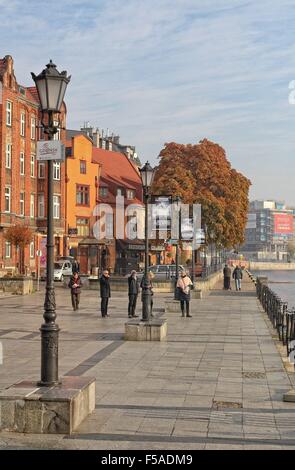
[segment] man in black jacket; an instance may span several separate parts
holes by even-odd
[[[109,316],[108,311],[108,303],[110,296],[111,298],[111,293],[109,277],[109,272],[108,270],[104,270],[101,277],[100,278],[100,286],[101,306],[101,313],[102,317],[104,317]]]
[[[128,294],[129,298],[128,309],[128,316],[129,318],[134,317],[138,317],[135,314],[137,299],[139,293],[139,289],[140,287],[139,282],[137,278],[137,274],[135,270],[133,270],[128,278]]]

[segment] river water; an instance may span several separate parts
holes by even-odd
[[[269,287],[274,291],[280,296],[282,300],[288,302],[288,307],[295,307],[295,271],[291,270],[285,270],[287,271],[282,270],[274,271],[253,271],[253,276],[266,276],[269,281]]]

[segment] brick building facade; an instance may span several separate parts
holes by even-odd
[[[44,238],[46,239],[46,224],[47,188],[46,179],[47,169],[44,163],[38,163],[36,159],[36,145],[39,138],[45,138],[39,132],[39,104],[36,89],[19,85],[14,74],[13,61],[12,56],[5,56],[0,62],[0,267],[0,271],[14,270],[19,267],[19,257],[15,247],[5,240],[5,232],[9,226],[19,224],[27,225],[33,230],[33,238],[31,244],[25,248],[23,262],[27,273],[36,272],[36,250],[45,245]],[[65,172],[63,164],[55,163],[54,200],[56,254],[63,254],[65,231],[65,215],[64,208],[65,186]],[[66,108],[64,104],[61,116],[62,127],[65,127]],[[65,131],[61,130],[61,135],[56,137],[65,140]]]

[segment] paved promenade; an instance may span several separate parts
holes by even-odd
[[[72,312],[68,290],[57,288],[58,323],[60,327],[60,374],[96,376],[96,409],[73,436],[55,435],[28,435],[0,432],[0,448],[141,449],[295,449],[295,404],[284,403],[281,396],[291,388],[292,376],[286,373],[272,337],[273,334],[257,301],[252,283],[245,279],[242,292],[223,292],[220,285],[203,299],[191,301],[193,318],[181,318],[179,313],[163,314],[165,294],[155,295],[156,314],[168,317],[168,337],[166,342],[127,342],[123,340],[124,323],[127,319],[127,296],[115,292],[110,303],[110,317],[103,319],[98,314],[99,298],[95,291],[83,291],[80,312]],[[0,389],[23,379],[39,379],[40,346],[39,329],[42,318],[43,292],[32,296],[0,298],[0,335],[4,356],[0,371]]]

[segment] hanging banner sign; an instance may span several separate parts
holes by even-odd
[[[63,143],[61,141],[57,140],[53,140],[51,141],[38,141],[37,144],[37,161],[55,160],[64,161],[65,159],[65,147]]]

